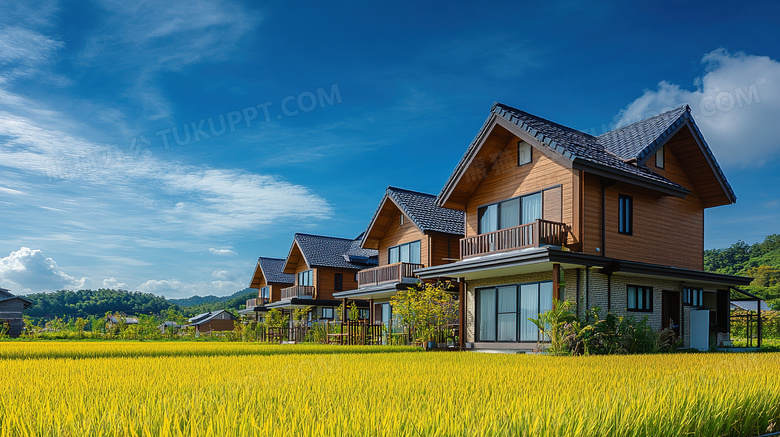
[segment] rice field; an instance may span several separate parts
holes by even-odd
[[[492,435],[501,436],[690,436],[755,435],[780,428],[780,353],[565,357],[463,353],[423,353],[409,348],[265,345],[238,343],[6,342],[0,344],[0,436],[306,436]]]

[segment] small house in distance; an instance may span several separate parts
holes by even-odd
[[[183,327],[194,327],[197,332],[205,334],[214,331],[230,331],[234,329],[234,321],[237,320],[235,316],[226,310],[218,310],[220,311],[209,312],[200,314],[188,319],[188,324],[183,325]]]
[[[9,290],[0,288],[0,332],[4,331],[7,326],[7,334],[11,337],[19,337],[22,331],[24,325],[23,318],[23,313],[24,309],[31,305],[31,301],[21,297],[11,294]]]

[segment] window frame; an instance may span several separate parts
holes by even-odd
[[[661,146],[661,148],[654,154],[654,158],[655,166],[660,169],[665,169],[665,146]],[[660,165],[659,162],[659,156],[660,158]]]
[[[403,261],[402,258],[403,248],[407,247],[409,258],[411,258],[412,251],[411,249],[411,245],[418,242],[419,250],[419,258],[420,262],[415,264],[422,264],[422,251],[421,240],[415,240],[409,242],[403,243],[393,246],[387,248],[388,258],[388,264],[394,264],[400,262],[404,262],[412,264],[412,261]],[[398,253],[398,261],[391,262],[392,256],[392,251],[395,249]]]
[[[524,141],[518,141],[517,148],[517,166],[520,167],[527,165],[533,162],[533,147],[528,143]],[[521,147],[525,148],[523,146],[527,146],[528,152],[528,159],[525,163],[520,161],[521,153],[520,155]]]
[[[541,305],[542,284],[553,284],[551,280],[534,281],[519,283],[500,284],[475,288],[475,315],[474,320],[475,332],[475,341],[479,342],[494,343],[525,343],[534,342],[531,340],[523,340],[521,327],[522,317],[522,286],[536,285],[536,298],[537,310],[543,307]],[[498,316],[501,314],[513,314],[510,312],[499,312],[499,294],[498,289],[504,287],[515,287],[516,298],[515,302],[517,310],[513,313],[517,315],[515,320],[516,326],[515,341],[499,340],[499,329]],[[495,297],[494,308],[492,314],[495,319],[494,334],[494,340],[485,340],[480,338],[480,333],[479,328],[481,320],[480,310],[481,300],[481,290],[495,289]],[[539,329],[537,332],[537,338],[536,342],[549,342]]]
[[[310,269],[296,273],[296,285],[303,286],[314,286],[313,275],[313,269]],[[301,280],[302,278],[307,279],[311,282],[308,284],[304,284]]]
[[[618,217],[618,233],[622,235],[633,235],[633,197],[625,194],[619,194]]]
[[[520,198],[519,221],[522,222],[523,212],[523,198],[524,198],[536,195],[540,195],[540,205],[542,220],[544,217],[544,191],[549,191],[563,186],[559,184],[539,190],[527,193],[521,195],[482,205],[477,208],[477,234],[480,235],[489,232],[483,232],[482,227],[481,212],[487,208],[496,205],[496,210],[497,230],[509,229],[500,227],[501,207],[500,205]],[[528,223],[521,223],[517,226],[523,225]]]
[[[334,291],[343,291],[343,274],[341,273],[335,273],[334,276]]]
[[[333,320],[335,317],[335,308],[333,307],[323,307],[322,309],[322,313],[321,317],[322,319]],[[330,316],[326,316],[326,310],[329,310],[330,314]]]
[[[260,288],[260,292],[259,297],[262,299],[270,299],[270,288],[269,286],[265,286]]]
[[[626,284],[626,310],[633,312],[653,312],[653,287],[649,286],[632,284]],[[629,305],[629,295],[632,291],[632,287],[635,294],[634,299],[636,308],[631,308]],[[647,305],[647,308],[639,308],[639,291],[642,290],[642,304],[643,306]]]
[[[370,308],[358,308],[358,319],[361,320],[366,320],[370,319]]]
[[[688,306],[700,307],[703,306],[704,290],[702,287],[689,287],[687,286],[683,288],[683,305]]]

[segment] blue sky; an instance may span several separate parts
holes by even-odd
[[[320,4],[213,2],[192,0],[159,2],[4,2],[0,13],[0,286],[22,293],[69,288],[119,287],[176,297],[232,293],[248,285],[257,256],[286,257],[294,231],[353,237],[363,231],[388,184],[436,194],[481,126],[495,100],[594,134],[684,103],[690,104],[697,122],[738,195],[738,203],[706,212],[706,247],[725,247],[740,238],[751,243],[780,230],[779,147],[775,126],[780,118],[780,35],[775,28],[780,6],[775,2],[637,2],[549,2],[493,4],[404,2]]]

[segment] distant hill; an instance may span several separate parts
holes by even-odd
[[[33,302],[24,314],[36,320],[49,320],[57,317],[66,319],[82,317],[86,319],[91,316],[102,317],[106,312],[123,313],[129,316],[159,314],[169,309],[173,309],[189,317],[196,314],[222,309],[236,310],[244,308],[246,300],[257,297],[257,290],[247,288],[227,296],[195,296],[184,299],[169,299],[149,293],[133,292],[125,290],[103,289],[94,290],[88,289],[75,291],[63,290],[47,293],[36,293],[23,296]]]
[[[753,282],[748,286],[746,290],[766,300],[773,309],[780,310],[780,234],[774,234],[766,237],[764,241],[750,245],[740,240],[727,248],[706,250],[704,254],[705,270],[717,273],[748,276],[754,278]]]
[[[248,288],[229,296],[217,298],[219,300],[188,306],[182,306],[182,312],[186,315],[190,316],[211,311],[223,309],[232,310],[236,310],[245,308],[246,301],[253,298],[257,297],[258,294],[256,290]]]
[[[168,301],[181,307],[187,307],[218,302],[225,302],[240,296],[243,296],[251,292],[256,294],[257,291],[249,288],[245,288],[234,293],[228,296],[215,296],[211,295],[207,296],[192,296],[187,298],[173,299],[167,299]]]
[[[25,312],[26,315],[35,319],[50,319],[55,317],[66,318],[86,318],[90,316],[102,316],[107,312],[120,312],[128,315],[149,314],[157,314],[170,308],[178,309],[178,306],[161,297],[152,294],[122,290],[104,289],[93,290],[87,289],[78,291],[62,290],[49,293],[36,293],[23,296],[33,303]]]

